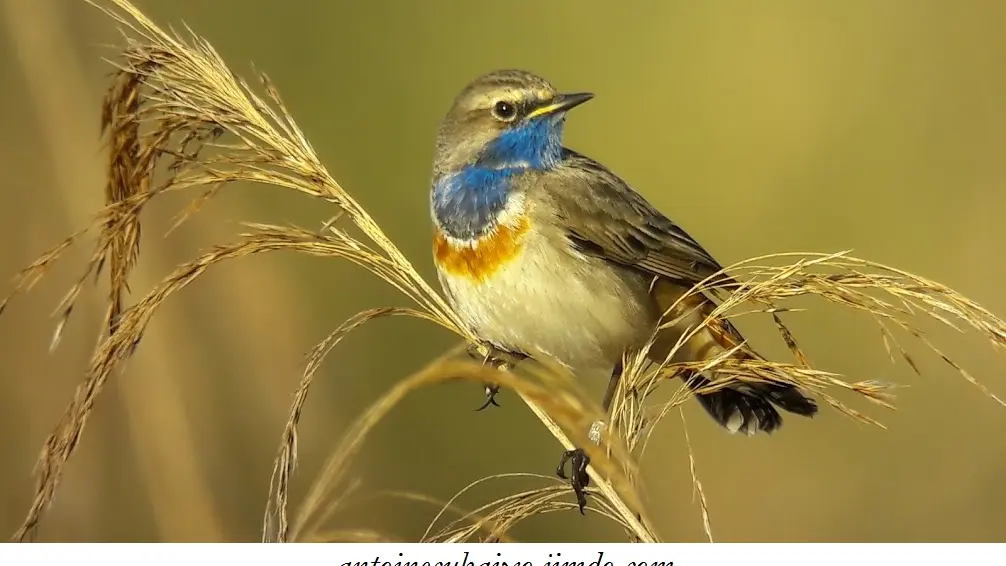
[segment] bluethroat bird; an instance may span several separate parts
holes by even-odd
[[[521,70],[502,70],[480,76],[462,90],[441,123],[437,140],[431,194],[435,264],[447,299],[473,333],[496,351],[517,359],[545,356],[569,369],[576,376],[602,375],[610,380],[601,408],[607,413],[621,373],[623,352],[643,346],[654,335],[662,316],[688,289],[723,268],[690,236],[603,165],[562,145],[566,112],[594,97],[591,93],[559,94],[546,79]],[[714,421],[731,432],[773,432],[783,421],[776,408],[810,417],[818,411],[815,402],[788,383],[746,383],[695,396]],[[709,295],[692,295],[663,319],[680,321],[658,333],[648,354],[651,361],[662,364],[684,331],[705,319],[716,305]],[[674,360],[706,360],[726,352],[745,342],[735,326],[721,318],[691,338],[675,354]],[[556,474],[565,479],[565,462],[572,460],[571,482],[583,512],[587,459],[582,449],[564,453]],[[712,376],[688,375],[685,382],[696,389],[708,384]],[[744,345],[731,355],[742,358],[759,356]],[[496,391],[487,390],[489,403]]]

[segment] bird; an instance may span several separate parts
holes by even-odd
[[[645,345],[655,335],[648,356],[653,363],[662,363],[685,330],[708,317],[717,304],[709,294],[692,294],[679,301],[688,289],[724,269],[698,242],[604,165],[563,145],[563,132],[568,112],[595,97],[590,92],[560,93],[547,79],[522,69],[491,71],[472,80],[458,94],[442,120],[437,134],[430,192],[430,210],[433,226],[433,260],[446,299],[468,329],[494,352],[520,359],[545,357],[568,369],[574,376],[603,375],[610,381],[601,406],[607,413],[622,370],[623,353]],[[783,424],[779,409],[811,418],[818,405],[792,384],[774,383],[737,383],[715,391],[697,393],[695,397],[712,419],[730,433],[771,433]],[[718,317],[680,347],[674,359],[704,360],[726,354],[739,359],[759,358],[730,321]],[[564,452],[556,473],[565,480],[564,465],[572,459],[571,483],[583,513],[589,460],[581,448]],[[683,377],[693,390],[707,385],[713,376],[689,374]],[[663,320],[677,320],[675,324],[656,332],[662,316],[677,300],[677,312],[668,312]],[[488,405],[497,391],[487,388]]]

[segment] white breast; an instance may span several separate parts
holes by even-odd
[[[610,373],[625,349],[641,345],[650,335],[658,315],[648,295],[648,281],[643,277],[614,267],[599,259],[586,257],[573,250],[556,230],[544,230],[533,223],[526,234],[522,253],[482,282],[440,271],[440,279],[459,315],[478,336],[500,347],[518,350],[530,354],[540,351],[578,373]]]

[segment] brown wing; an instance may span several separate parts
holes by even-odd
[[[559,185],[549,188],[549,196],[557,200],[557,211],[571,241],[583,251],[660,278],[654,287],[655,299],[663,309],[677,303],[677,312],[671,312],[669,318],[688,317],[677,328],[686,327],[706,319],[714,305],[709,297],[693,296],[679,303],[683,291],[723,268],[696,241],[603,166],[579,154],[568,152],[563,168],[553,177]],[[794,385],[783,383],[735,384],[717,391],[697,395],[701,404],[716,421],[731,431],[771,431],[782,425],[782,419],[774,405],[793,413],[812,417],[817,411],[817,405]],[[715,320],[685,344],[685,357],[694,360],[708,359],[733,349],[745,340],[727,319]],[[676,343],[678,335],[673,327],[660,332],[650,352],[651,361],[661,363]],[[682,374],[692,388],[699,388],[709,383],[707,375]],[[745,348],[732,354],[740,358],[759,357],[751,349]]]
[[[716,260],[682,229],[657,210],[623,181],[600,164],[575,152],[567,150],[563,166],[554,179],[563,186],[550,188],[550,197],[557,199],[557,208],[569,238],[583,252],[605,258],[610,261],[682,284],[689,287],[722,269]]]

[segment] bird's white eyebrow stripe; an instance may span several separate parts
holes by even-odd
[[[472,110],[485,109],[489,108],[498,101],[502,100],[511,101],[519,104],[538,103],[549,101],[554,97],[555,93],[544,89],[540,89],[533,91],[524,90],[517,88],[512,87],[504,89],[495,89],[486,91],[474,99],[474,104],[470,107]]]

